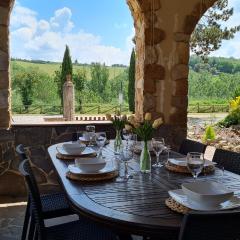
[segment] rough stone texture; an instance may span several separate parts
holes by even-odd
[[[189,43],[190,38],[190,34],[183,33],[177,32],[179,33],[174,33],[174,40],[177,42],[182,42]]]
[[[26,193],[25,186],[22,176],[18,173],[19,160],[15,150],[16,146],[21,143],[26,147],[27,153],[29,156],[40,188],[43,193],[47,193],[57,191],[60,189],[55,171],[48,155],[47,149],[50,145],[61,142],[71,140],[72,132],[82,131],[85,129],[85,125],[70,125],[66,126],[47,126],[25,127],[15,126],[8,130],[0,130],[0,195],[6,195],[16,197],[25,196]],[[115,136],[115,132],[110,124],[96,124],[96,131],[106,131],[109,139],[113,139]]]
[[[12,0],[1,0],[0,5],[2,7],[6,8],[10,8],[10,7],[14,1]]]
[[[9,87],[9,83],[8,81],[9,75],[8,71],[0,71],[0,90],[3,89],[8,89]]]
[[[9,20],[8,16],[9,14],[9,10],[6,8],[0,6],[0,13],[1,11],[0,20],[0,25],[4,25],[8,26],[9,24]]]
[[[175,81],[173,85],[174,89],[173,92],[173,96],[186,96],[188,93],[188,81],[187,79],[183,79],[180,81]]]
[[[0,50],[0,71],[8,71],[9,63],[9,55],[7,53]]]
[[[174,66],[172,70],[172,80],[174,81],[183,79],[187,79],[188,77],[189,68],[188,65],[183,64],[179,64],[175,66]]]
[[[162,30],[157,28],[151,29],[152,28],[147,28],[145,31],[145,39],[146,45],[150,45],[154,44],[154,45],[159,43],[163,40],[165,39],[165,32]]]
[[[184,26],[184,32],[187,34],[191,34],[193,31],[195,27],[199,20],[199,17],[192,15],[188,15],[187,17],[186,15]]]
[[[4,25],[0,25],[0,51],[4,51],[2,52],[7,53],[8,51],[9,46],[8,35],[8,27]],[[0,53],[1,54],[0,56],[2,57],[2,53]]]
[[[1,108],[7,108],[8,106],[8,89],[1,90],[0,88],[0,104]]]
[[[71,75],[67,75],[66,81],[63,86],[63,116],[65,120],[69,121],[73,121],[75,118],[75,108],[74,101],[75,97],[74,90],[74,85],[71,79]]]

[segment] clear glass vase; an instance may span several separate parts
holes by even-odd
[[[120,154],[122,147],[123,142],[122,144],[121,132],[120,130],[116,130],[116,136],[114,142],[114,150],[115,154]]]
[[[148,148],[148,144],[146,140],[145,142],[144,140],[143,147],[140,157],[140,168],[141,172],[146,173],[150,173],[151,171],[151,156]]]

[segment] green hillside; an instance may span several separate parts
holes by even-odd
[[[25,68],[31,68],[29,67],[39,68],[40,71],[48,74],[51,76],[53,76],[55,71],[59,70],[61,63],[37,63],[24,61],[18,60],[12,60],[11,63],[13,63],[13,62]],[[112,79],[121,74],[127,68],[121,67],[107,67],[109,70],[109,79]],[[83,66],[74,64],[73,67],[75,72],[78,70],[85,69],[87,73],[87,78],[90,79],[90,67],[89,65]]]

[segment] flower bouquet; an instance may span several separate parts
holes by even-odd
[[[152,118],[151,113],[146,113],[145,116],[144,121],[140,122],[137,122],[134,116],[130,116],[127,123],[128,127],[128,128],[132,127],[134,132],[143,140],[144,144],[141,154],[140,159],[140,168],[142,172],[147,173],[151,172],[151,157],[149,151],[147,142],[152,139],[153,132],[160,126],[163,122],[162,118],[159,118],[153,121],[152,122]]]
[[[127,121],[127,116],[125,115],[121,115],[120,112],[117,112],[115,115],[111,116],[110,114],[106,114],[106,116],[107,120],[112,122],[113,126],[116,131],[116,137],[114,141],[114,150],[116,154],[119,154],[122,147],[122,143],[121,132],[125,125]]]

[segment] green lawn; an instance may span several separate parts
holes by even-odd
[[[18,60],[14,60],[16,63],[25,68],[32,67],[36,67],[45,72],[49,74],[49,75],[53,75],[56,70],[59,70],[61,63],[36,63],[26,62]],[[112,79],[122,73],[126,68],[122,67],[109,67],[108,66],[110,79]],[[85,69],[87,73],[87,78],[90,79],[90,66],[83,66],[75,65],[74,63],[73,67],[75,72],[76,71],[81,69]]]

